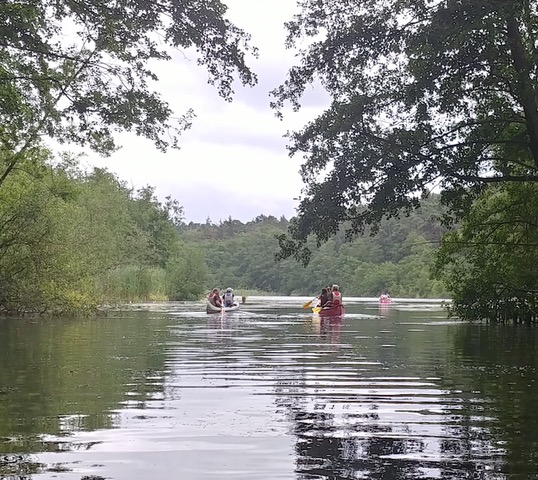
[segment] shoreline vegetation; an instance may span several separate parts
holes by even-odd
[[[465,264],[443,276],[437,273],[458,258],[460,235],[466,235],[468,226],[449,232],[436,221],[444,213],[437,196],[433,195],[407,216],[382,220],[376,233],[368,231],[350,238],[345,232],[346,225],[319,247],[311,240],[312,257],[306,266],[291,258],[276,260],[279,250],[279,236],[288,230],[293,220],[262,215],[246,223],[230,218],[218,222],[186,223],[181,205],[170,197],[160,202],[151,186],[134,190],[106,169],[82,170],[76,157],[64,156],[60,161],[44,150],[31,157],[7,178],[0,192],[0,315],[78,316],[104,315],[112,308],[130,303],[204,300],[213,287],[233,287],[237,295],[315,296],[323,285],[338,283],[348,297],[377,297],[385,290],[394,298],[426,299],[453,298],[448,313],[455,317],[476,320],[534,323],[537,318],[519,298],[503,303],[501,298],[493,298],[479,308],[475,308],[474,291],[458,281],[466,275]],[[469,297],[465,303],[458,299],[463,294]]]
[[[288,219],[261,215],[246,224],[231,218],[219,222],[185,223],[182,205],[170,196],[161,202],[151,186],[133,189],[106,169],[83,170],[76,157],[65,155],[59,160],[46,150],[40,150],[20,164],[21,168],[11,173],[0,190],[0,310],[1,314],[89,315],[101,312],[104,306],[135,302],[177,300],[184,301],[203,299],[214,286],[231,287],[245,295],[308,295],[330,282],[344,285],[347,296],[375,296],[388,289],[394,297],[445,297],[447,293],[441,282],[430,278],[435,252],[444,232],[427,220],[440,209],[436,199],[425,201],[423,208],[400,220],[386,220],[375,237],[367,234],[350,239],[339,233],[319,248],[314,248],[311,262],[306,267],[292,259],[275,260],[279,247],[277,236],[285,232],[290,224]]]
[[[434,277],[437,269],[447,268],[461,250],[458,234],[466,236],[468,227],[464,222],[462,230],[449,232],[436,221],[444,213],[437,196],[431,196],[407,216],[382,220],[375,235],[370,231],[350,237],[345,234],[346,225],[319,247],[311,240],[312,257],[306,267],[292,258],[276,260],[280,248],[278,237],[288,230],[293,220],[262,215],[246,223],[230,218],[214,222],[209,219],[204,223],[185,223],[182,205],[170,196],[161,202],[150,185],[136,190],[105,169],[82,170],[77,158],[67,155],[58,160],[48,151],[42,150],[28,157],[5,181],[0,191],[0,311],[1,315],[82,316],[107,314],[107,305],[124,305],[130,302],[189,301],[204,299],[214,286],[233,288],[242,295],[314,296],[324,284],[339,283],[347,297],[376,297],[385,290],[394,298],[455,298],[443,284],[448,277],[450,290],[460,295],[474,293],[458,289],[465,270],[453,270],[449,275]],[[481,309],[465,310],[465,304],[453,301],[448,312],[458,317],[479,320],[536,322],[526,305],[517,300],[500,305],[501,299],[493,299]],[[476,304],[470,296],[467,305]]]

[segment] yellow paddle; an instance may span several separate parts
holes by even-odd
[[[303,308],[306,309],[310,308],[311,304],[317,299],[319,298],[317,296],[311,300],[303,305]]]

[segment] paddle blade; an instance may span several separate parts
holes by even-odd
[[[311,300],[303,305],[303,308],[306,309],[310,308],[311,305],[315,299]]]

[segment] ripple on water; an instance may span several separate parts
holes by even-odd
[[[268,314],[262,301],[233,315],[208,315],[190,305],[157,307],[149,316],[132,317],[121,325],[121,340],[113,334],[119,324],[101,324],[102,331],[89,327],[84,351],[90,351],[88,345],[115,345],[109,350],[100,348],[89,364],[84,364],[86,395],[71,399],[68,374],[53,369],[56,392],[49,397],[58,408],[33,419],[36,424],[60,418],[56,431],[43,426],[32,451],[38,458],[37,472],[52,478],[51,466],[62,466],[66,480],[92,473],[117,480],[139,478],[183,478],[286,479],[373,478],[400,479],[417,478],[474,478],[475,473],[491,479],[502,474],[510,444],[499,434],[506,425],[497,397],[484,393],[492,376],[509,376],[505,384],[517,392],[519,377],[529,375],[527,386],[536,369],[478,364],[481,358],[454,354],[460,347],[455,338],[463,324],[425,314],[431,305],[392,309],[383,317],[367,313],[370,306],[352,305],[345,317],[325,319],[305,313],[300,303],[289,300],[279,306],[273,298]],[[535,468],[523,462],[516,466],[533,475]],[[5,448],[14,442],[1,441]],[[0,478],[5,474],[0,463]]]

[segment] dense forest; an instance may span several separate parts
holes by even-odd
[[[440,281],[431,279],[431,270],[436,252],[444,233],[438,220],[442,213],[437,196],[422,202],[422,206],[407,217],[389,219],[382,222],[378,233],[371,235],[367,232],[350,239],[346,237],[343,227],[339,233],[320,246],[310,245],[313,252],[309,265],[305,266],[293,259],[274,261],[279,251],[277,236],[288,230],[289,222],[284,218],[260,216],[250,222],[245,223],[229,218],[216,224],[211,223],[182,225],[180,229],[182,240],[188,245],[199,245],[207,261],[210,283],[217,286],[229,286],[283,294],[311,294],[319,291],[322,286],[337,282],[345,294],[355,296],[377,296],[384,290],[389,290],[393,296],[410,297],[444,297],[449,295]]]
[[[376,236],[363,235],[347,240],[343,231],[318,248],[314,246],[312,261],[306,267],[292,259],[276,260],[279,247],[277,237],[289,227],[288,219],[262,216],[246,223],[230,218],[215,224],[209,220],[203,224],[185,223],[182,208],[175,199],[158,200],[152,187],[132,189],[106,169],[82,170],[76,158],[66,155],[56,161],[45,149],[28,156],[6,180],[0,191],[0,306],[7,312],[79,313],[93,311],[101,304],[130,301],[201,299],[212,286],[231,286],[244,292],[254,291],[278,294],[312,294],[328,283],[339,283],[346,295],[377,295],[385,288],[396,296],[425,297],[448,295],[439,282],[429,279],[435,253],[443,234],[435,220],[441,212],[435,198],[424,202],[422,207],[407,218],[385,220]]]

